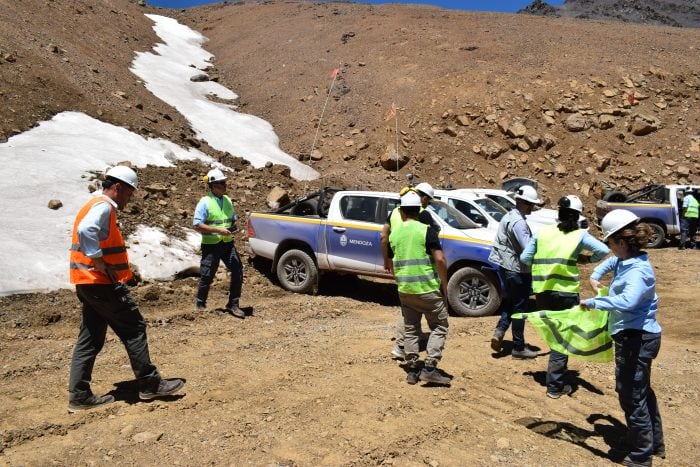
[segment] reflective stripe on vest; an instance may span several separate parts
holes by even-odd
[[[84,254],[80,249],[78,235],[78,227],[80,223],[94,205],[100,202],[106,202],[110,208],[110,218],[109,233],[107,238],[98,243],[103,254],[103,259],[116,274],[117,282],[126,282],[132,278],[126,246],[116,221],[116,215],[114,206],[102,197],[96,197],[84,205],[78,213],[74,223],[72,235],[72,244],[70,250],[70,283],[75,284],[108,284],[113,283],[109,277],[95,269],[93,260]]]
[[[520,313],[512,315],[513,319],[526,318],[533,325],[547,345],[553,350],[585,360],[597,362],[610,362],[613,357],[612,351],[613,343],[608,331],[608,311],[594,310],[581,311],[579,306],[568,310],[554,311],[542,311],[530,313]]]
[[[687,209],[686,207],[685,216],[687,218],[699,218],[699,207],[700,203],[696,200],[694,196],[689,195],[689,203]]]
[[[232,226],[232,219],[235,213],[231,199],[225,195],[222,198],[222,206],[219,205],[218,199],[214,194],[210,193],[207,197],[202,198],[207,200],[207,206],[208,216],[204,223],[209,226],[220,227],[227,229]],[[202,244],[216,244],[222,241],[228,243],[232,241],[232,235],[226,235],[202,233]]]
[[[574,254],[585,231],[580,229],[567,233],[560,231],[555,223],[542,228],[538,233],[537,238],[536,252],[533,259],[532,268],[532,285],[534,294],[549,291],[573,293],[578,293],[580,284],[579,271]]]
[[[432,259],[426,252],[426,235],[428,226],[416,220],[409,220],[399,224],[392,230],[389,239],[394,255],[393,262],[394,272],[399,292],[414,295],[434,292],[440,289],[440,282],[435,265],[433,264]]]

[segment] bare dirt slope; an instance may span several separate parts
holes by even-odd
[[[64,110],[78,110],[145,135],[166,137],[184,145],[197,145],[238,170],[230,186],[240,212],[264,208],[267,191],[278,185],[294,197],[323,184],[399,189],[409,171],[436,185],[493,186],[514,175],[537,177],[548,200],[573,192],[583,196],[589,213],[604,184],[635,186],[648,182],[698,182],[700,144],[698,50],[700,31],[552,18],[444,11],[437,8],[277,2],[222,5],[184,11],[152,10],[128,1],[0,1],[0,141]],[[134,289],[147,317],[153,358],[165,375],[187,378],[186,395],[164,402],[138,403],[124,350],[113,336],[98,359],[94,380],[95,391],[114,391],[119,401],[105,410],[70,416],[66,412],[67,371],[78,324],[77,301],[70,292],[0,298],[0,463],[11,465],[79,464],[428,465],[608,465],[608,449],[619,446],[621,415],[614,392],[611,366],[572,363],[575,396],[554,402],[543,396],[545,358],[526,363],[491,355],[487,344],[496,318],[452,319],[444,369],[456,377],[452,388],[408,387],[402,370],[387,356],[398,307],[392,285],[330,277],[317,297],[287,294],[253,267],[247,267],[243,303],[253,315],[241,322],[218,314],[196,315],[191,311],[196,278],[142,284]],[[145,12],[171,15],[208,36],[207,49],[217,56],[210,75],[239,94],[241,110],[266,118],[276,127],[284,150],[304,157],[309,153],[334,68],[340,68],[319,132],[320,159],[313,164],[325,177],[310,184],[296,183],[278,166],[255,170],[234,154],[219,154],[194,138],[183,117],[147,92],[128,70],[135,51],[150,50],[156,40]],[[693,253],[666,249],[652,252],[660,283],[664,345],[652,377],[661,401],[669,448],[668,465],[697,465],[700,437],[693,420],[698,412],[698,306],[695,299],[700,261]],[[184,162],[175,170],[149,167],[140,171],[143,187],[120,218],[128,234],[137,223],[156,222],[163,227],[188,226],[206,166]],[[380,157],[396,140],[396,121],[383,121],[391,102],[398,106],[399,156],[408,159],[398,175],[381,167]],[[214,294],[223,305],[224,282],[216,282]],[[236,240],[242,249],[243,228]]]
[[[107,464],[154,465],[440,465],[606,465],[619,457],[611,448],[620,448],[624,420],[616,399],[612,364],[570,363],[570,377],[577,389],[572,396],[556,400],[545,398],[544,379],[547,357],[522,362],[490,352],[489,339],[497,318],[464,319],[453,318],[442,368],[455,377],[451,387],[407,386],[404,371],[390,357],[392,329],[398,310],[392,285],[340,278],[313,297],[285,293],[249,268],[243,302],[251,315],[242,321],[223,314],[194,315],[182,307],[194,294],[194,278],[135,291],[148,320],[151,352],[163,375],[188,379],[184,393],[168,401],[138,402],[124,349],[112,333],[96,364],[94,391],[114,393],[118,401],[105,409],[74,415],[67,414],[65,389],[71,352],[78,325],[77,301],[68,293],[0,300],[0,431],[2,435],[0,462],[9,465],[97,465]],[[694,316],[700,312],[695,295],[700,265],[700,253],[690,252],[680,257],[675,249],[653,251],[662,302],[660,320],[664,329],[662,351],[654,366],[652,379],[661,405],[669,457],[657,465],[699,465],[700,438],[697,425],[700,360],[699,328]],[[216,283],[214,297],[223,303],[224,283]],[[525,331],[531,343],[544,347],[530,327]]]

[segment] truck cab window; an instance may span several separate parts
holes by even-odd
[[[343,217],[348,220],[352,220],[378,223],[377,218],[377,212],[378,198],[374,197],[358,196],[344,196],[340,202],[340,208]]]

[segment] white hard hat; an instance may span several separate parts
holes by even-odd
[[[531,186],[527,185],[523,185],[516,190],[514,197],[516,199],[520,199],[529,203],[538,205],[543,203],[539,198],[536,189]]]
[[[207,183],[212,183],[221,181],[225,181],[227,179],[223,172],[219,169],[211,169],[207,174],[206,179]]]
[[[119,165],[109,169],[105,174],[106,177],[110,177],[125,183],[135,189],[136,189],[138,184],[137,175],[135,171],[129,167],[121,165]]]
[[[429,184],[425,182],[422,182],[415,187],[416,190],[432,199],[434,198],[434,191],[433,187]]]
[[[558,207],[563,208],[567,208],[578,212],[579,213],[583,213],[583,205],[581,200],[578,196],[574,195],[568,195],[559,199],[558,203]]]
[[[603,241],[606,241],[613,235],[626,227],[639,221],[639,217],[631,211],[623,209],[618,209],[611,211],[605,215],[601,222],[601,226],[603,231]]]
[[[401,207],[421,207],[421,202],[420,197],[415,191],[409,191],[401,197],[400,202]]]

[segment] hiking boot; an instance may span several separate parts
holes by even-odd
[[[420,378],[419,377],[419,373],[417,370],[407,371],[407,382],[409,385],[413,385],[417,384]]]
[[[446,376],[442,374],[435,368],[431,369],[423,368],[420,373],[419,377],[421,381],[439,384],[447,385],[451,383],[452,378]]]
[[[550,390],[548,390],[546,394],[548,398],[556,399],[560,398],[562,396],[571,394],[573,392],[573,388],[569,385],[564,385],[561,391],[557,392]]]
[[[662,459],[664,459],[666,458],[666,454],[665,447],[662,446],[654,449],[652,455],[658,457]]]
[[[621,462],[621,464],[630,467],[647,467],[652,466],[652,462],[651,457],[644,461],[640,461],[631,459],[628,455]]]
[[[174,394],[180,390],[184,385],[184,381],[180,379],[176,379],[168,380],[162,379],[159,384],[155,391],[151,390],[146,390],[139,392],[139,398],[147,400],[170,395]]]
[[[404,347],[397,344],[398,345],[395,345],[391,352],[392,356],[400,360],[404,360],[406,355],[405,354]]]
[[[496,327],[490,344],[492,349],[496,352],[500,352],[502,348],[502,343],[505,333],[506,332]]]
[[[228,313],[237,318],[244,319],[246,315],[244,311],[242,310],[237,306],[233,307],[228,307],[224,310]]]
[[[109,395],[99,396],[92,395],[84,399],[75,401],[70,401],[68,407],[69,413],[74,413],[80,411],[91,409],[96,407],[114,402],[115,400],[114,396],[107,394]]]
[[[202,304],[196,304],[195,307],[195,312],[204,312],[208,311],[206,305]]]
[[[520,350],[513,350],[511,354],[513,358],[518,359],[531,359],[535,358],[539,355],[538,352],[532,350],[526,347],[524,349]]]

